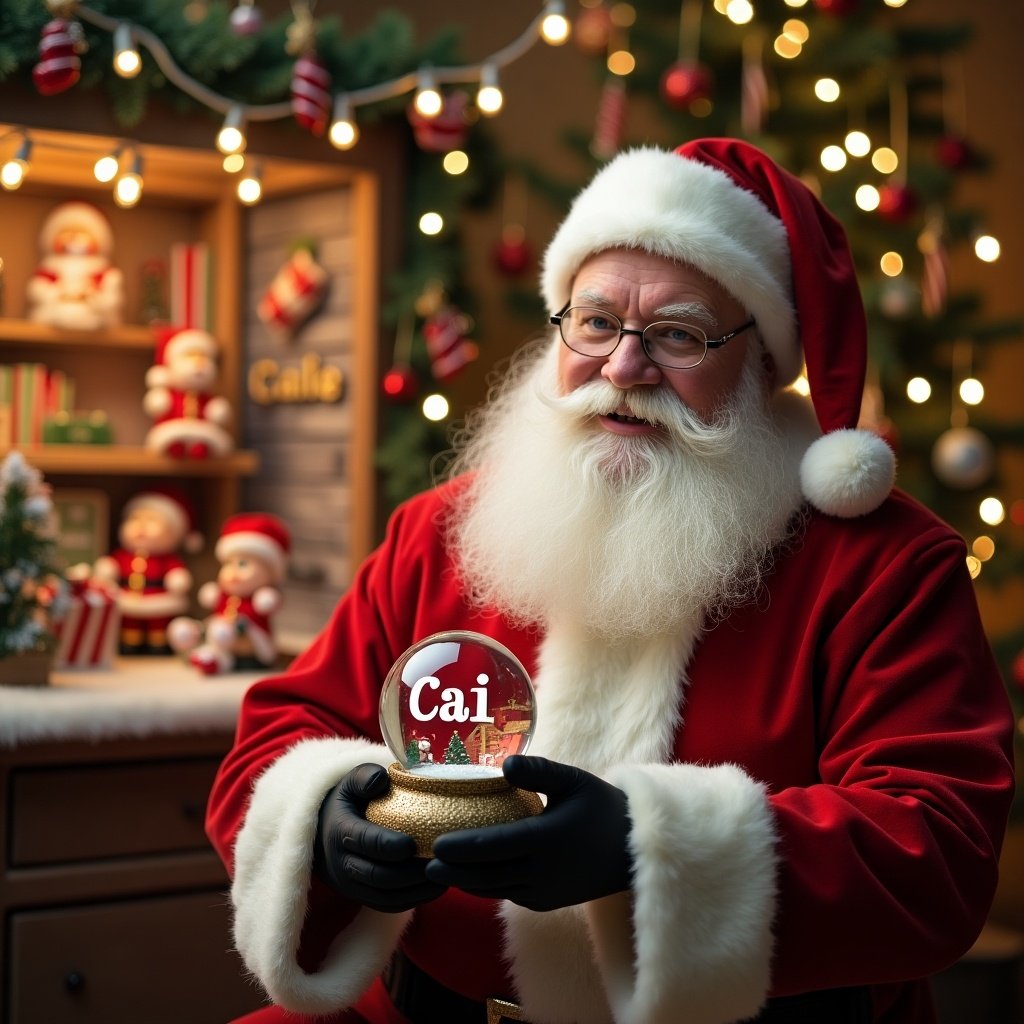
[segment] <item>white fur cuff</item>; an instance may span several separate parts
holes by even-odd
[[[235,911],[234,932],[236,945],[245,962],[276,1004],[296,1012],[325,1013],[350,1006],[363,994],[384,967],[412,913],[386,914],[363,908],[333,944],[318,972],[309,975],[295,961],[306,911],[318,811],[324,796],[353,768],[366,761],[388,766],[395,758],[383,745],[355,739],[326,738],[303,740],[291,747],[258,779],[235,848],[235,875],[231,896]]]
[[[770,989],[771,929],[775,906],[775,855],[772,815],[762,786],[734,765],[703,766],[675,764],[615,767],[606,778],[627,793],[633,825],[631,840],[634,862],[632,945],[623,939],[624,901],[604,900],[587,906],[597,956],[616,1023],[623,1024],[725,1024],[755,1016]]]

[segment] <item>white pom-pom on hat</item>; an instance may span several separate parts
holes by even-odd
[[[892,450],[880,436],[864,429],[840,429],[821,436],[808,447],[801,461],[800,476],[803,494],[815,507],[828,514],[843,518],[857,517],[872,511],[882,503],[893,487],[895,478],[895,460]]]

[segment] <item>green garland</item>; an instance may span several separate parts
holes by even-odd
[[[387,283],[389,298],[381,313],[385,329],[396,329],[429,285],[440,284],[449,300],[472,316],[474,303],[463,282],[463,248],[457,228],[461,208],[491,203],[496,190],[497,176],[493,142],[479,124],[471,126],[463,148],[470,157],[470,170],[456,177],[442,171],[439,154],[421,151],[409,135],[408,156],[411,185],[401,268]],[[214,91],[250,107],[287,101],[295,59],[286,49],[289,15],[267,23],[256,35],[238,36],[230,29],[230,4],[213,1],[199,21],[190,20],[183,0],[90,0],[90,9],[147,29],[159,37],[183,72]],[[458,32],[449,28],[420,44],[409,21],[399,13],[384,11],[360,34],[347,34],[340,16],[317,19],[316,54],[330,73],[334,92],[351,91],[398,79],[423,66],[461,66]],[[432,458],[447,446],[447,429],[425,419],[414,402],[384,404],[377,457],[384,511],[430,484]],[[76,90],[103,89],[117,122],[127,129],[141,122],[151,98],[180,111],[212,113],[173,85],[144,54],[141,74],[127,81],[112,70],[112,36],[82,21],[87,51]],[[17,79],[31,89],[31,69],[37,61],[41,29],[51,17],[41,0],[5,0],[0,6],[0,82]],[[393,120],[407,126],[407,95],[358,108],[363,126]],[[431,379],[430,365],[418,318],[409,363],[420,381]],[[419,232],[412,212],[423,208],[439,211],[447,225],[441,235],[429,237]]]

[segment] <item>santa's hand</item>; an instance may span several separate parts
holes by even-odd
[[[515,755],[507,758],[503,767],[505,778],[514,786],[548,795],[547,808],[540,814],[509,823],[448,833],[433,841],[434,859],[427,864],[426,877],[439,884],[457,887],[478,896],[508,900],[532,910],[545,911],[598,899],[631,888],[632,860],[629,848],[630,822],[627,797],[621,790],[576,767],[538,757]]]
[[[417,857],[415,840],[407,834],[381,827],[365,820],[365,809],[369,802],[386,794],[391,785],[386,768],[367,762],[356,767],[327,795],[320,808],[314,855],[314,871],[345,898],[382,912],[402,912],[440,896],[447,886],[427,880],[424,873],[425,861]]]

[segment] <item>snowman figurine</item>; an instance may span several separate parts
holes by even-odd
[[[124,299],[123,273],[111,264],[113,237],[109,222],[99,209],[89,203],[73,201],[61,204],[52,211],[44,222],[39,238],[41,260],[27,286],[28,316],[31,320],[64,329],[92,331],[117,326],[122,322]]]
[[[268,513],[239,513],[225,521],[214,551],[221,564],[216,580],[203,584],[198,593],[199,604],[212,612],[203,622],[183,616],[171,622],[168,635],[171,647],[202,674],[215,675],[241,669],[258,669],[272,666],[277,656],[270,618],[281,606],[282,596],[279,587],[285,576],[290,545],[290,532],[280,519]]]

